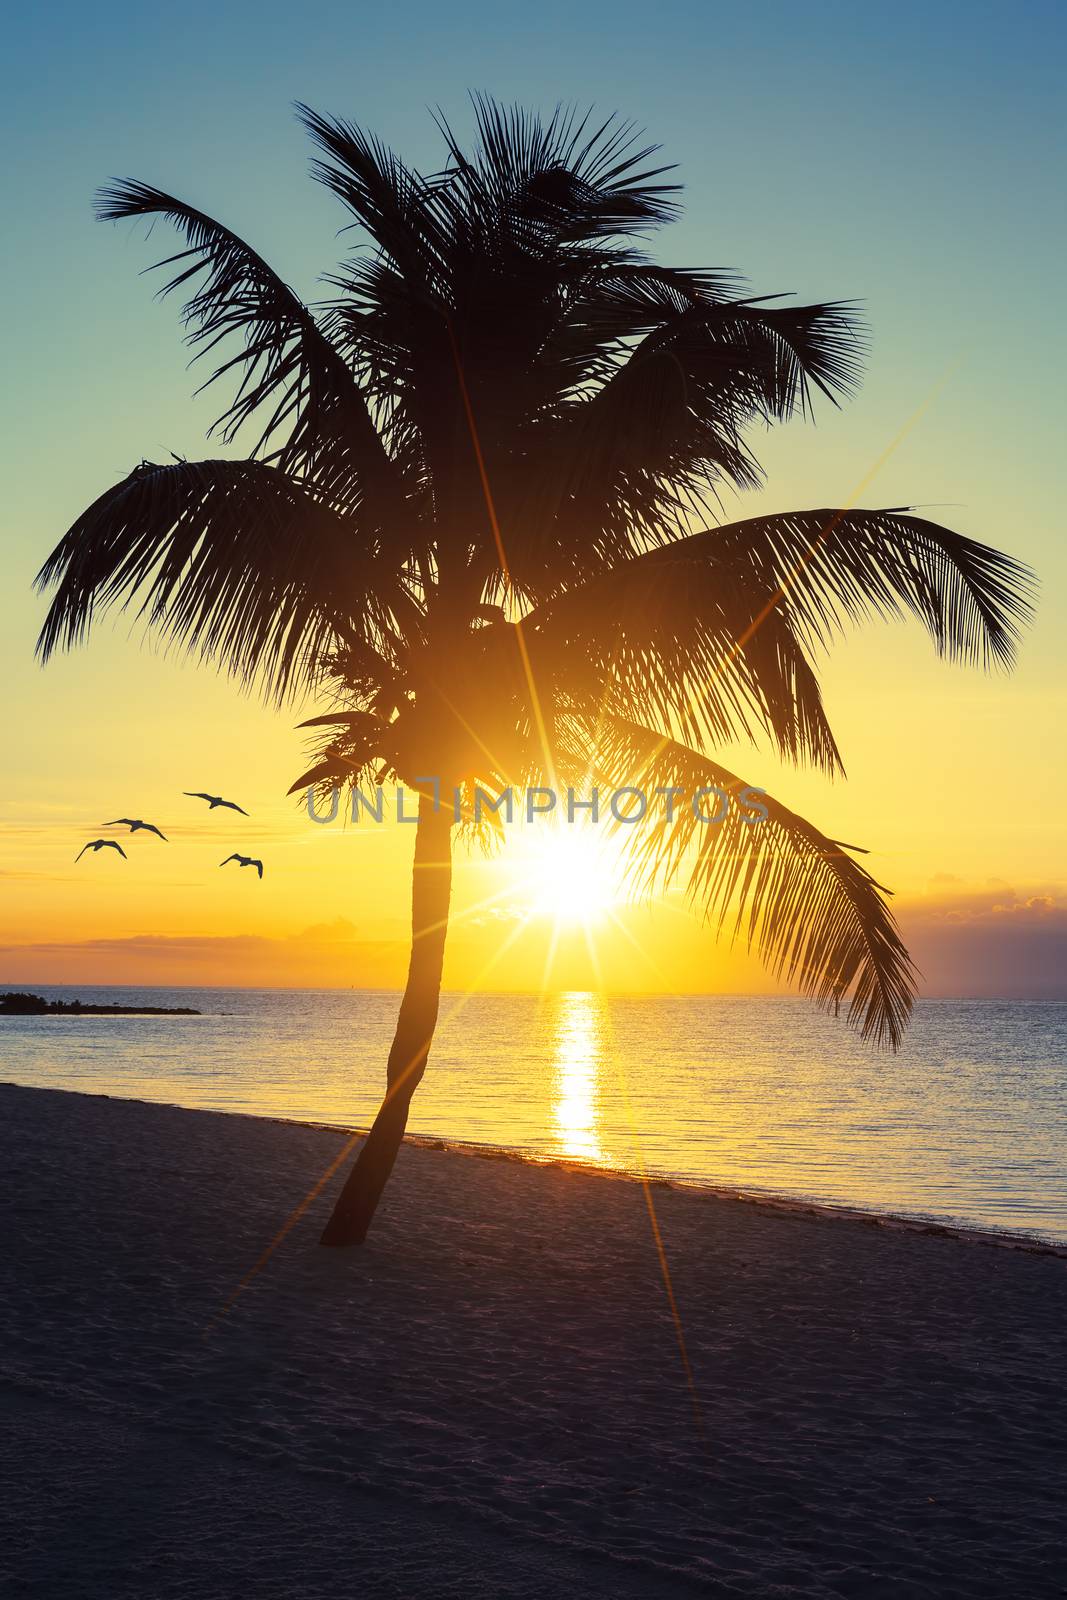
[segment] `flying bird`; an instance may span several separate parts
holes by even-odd
[[[263,874],[263,862],[260,860],[234,853],[223,861],[220,866],[224,866],[231,861],[237,861],[241,867],[253,866],[257,868],[260,880],[262,880]]]
[[[219,796],[215,796],[202,792],[194,792],[184,791],[183,793],[189,797],[201,798],[209,803],[209,809],[214,809],[218,807],[225,807],[236,811],[245,816],[250,815],[243,808]]]
[[[116,840],[99,839],[85,844],[74,860],[78,861],[88,849],[98,853],[101,848],[107,847],[114,848],[124,859],[128,859],[120,844]]]
[[[140,831],[150,831],[166,842],[166,837],[159,828],[140,819],[120,818],[103,824],[107,826],[127,825],[131,834]]]

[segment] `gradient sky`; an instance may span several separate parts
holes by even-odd
[[[1062,536],[1063,14],[1053,5],[748,6],[595,4],[574,6],[184,6],[163,16],[142,5],[51,6],[6,22],[6,326],[4,568],[0,628],[6,711],[0,813],[0,981],[393,983],[403,974],[409,830],[312,828],[283,796],[301,766],[296,710],[268,711],[208,670],[146,648],[126,621],[102,627],[88,649],[39,669],[32,652],[44,605],[29,588],[35,569],[81,508],[144,457],[226,453],[202,438],[223,397],[194,398],[173,302],[160,305],[138,271],[176,246],[168,229],[93,224],[90,195],[109,176],[136,176],[174,191],[237,229],[308,298],[344,249],[342,210],[306,176],[307,147],[290,114],[293,99],[363,122],[428,170],[440,159],[431,105],[466,130],[468,88],[548,108],[559,99],[618,109],[642,124],[680,166],[687,214],[654,244],[661,260],[741,269],[758,291],[864,299],[873,340],[866,384],[850,407],[766,437],[767,490],[736,502],[736,514],[847,502],[880,461],[860,503],[923,505],[930,515],[1033,563],[1043,583],[1038,618],[1011,679],[942,665],[916,626],[877,627],[841,643],[825,669],[826,698],[850,777],[837,785],[779,769],[764,751],[728,752],[727,762],[835,835],[869,845],[874,875],[890,884],[932,993],[1064,993],[1067,867],[1064,845],[1067,578]],[[604,980],[613,988],[760,988],[759,969],[721,951],[677,901],[623,913],[628,932],[603,937]],[[471,983],[516,926],[523,872],[475,859],[461,866],[446,983]],[[127,866],[108,853],[72,862],[79,845],[126,809],[159,822],[173,843],[137,838]],[[481,979],[495,988],[538,984],[550,930],[537,918]],[[234,794],[255,816],[239,829],[203,815],[184,787]],[[592,980],[580,940],[566,939],[550,981],[573,988]],[[264,884],[215,863],[236,847],[268,860]],[[486,894],[501,898],[474,918],[461,915]]]

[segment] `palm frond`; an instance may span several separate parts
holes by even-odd
[[[354,124],[299,108],[302,119],[326,158],[314,162],[313,173],[341,198],[379,249],[373,259],[356,259],[331,280],[342,293],[329,312],[332,336],[386,407],[400,438],[418,438],[438,528],[475,523],[481,493],[468,441],[455,425],[464,387],[477,419],[480,446],[501,500],[506,501],[515,445],[522,429],[558,405],[560,381],[571,382],[560,365],[537,359],[594,264],[602,264],[602,240],[669,214],[668,190],[643,164],[650,152],[636,148],[631,130],[611,119],[598,125],[561,110],[547,122],[475,97],[480,142],[468,157],[440,118],[451,158],[447,169],[429,180],[411,171],[387,148]],[[492,545],[484,526],[483,550]]]
[[[1032,571],[1012,557],[902,509],[825,509],[750,518],[706,530],[674,544],[672,552],[705,558],[750,575],[787,605],[796,627],[812,642],[825,644],[844,622],[911,613],[926,626],[939,652],[949,658],[984,665],[1011,666],[1022,630],[1032,614],[1035,584]]]
[[[774,976],[787,979],[821,1007],[835,1012],[846,1004],[848,1021],[867,1039],[898,1047],[911,1010],[918,978],[887,905],[888,892],[848,852],[854,848],[828,838],[806,820],[702,754],[626,719],[608,716],[594,733],[593,771],[612,787],[635,786],[651,796],[655,790],[673,789],[680,795],[669,821],[665,804],[631,832],[628,854],[633,871],[646,887],[668,887],[688,862],[686,888],[689,898],[723,929],[734,912],[731,936],[759,954]],[[730,796],[728,807],[705,796],[697,802],[704,817],[724,814],[719,822],[702,821],[691,802],[701,789]]]
[[[647,274],[634,265],[593,277],[593,287],[568,311],[541,353],[558,380],[578,382],[539,430],[526,470],[513,494],[513,521],[539,529],[515,566],[531,582],[535,565],[567,552],[579,573],[645,545],[664,542],[707,514],[718,483],[748,489],[762,482],[761,469],[744,436],[753,421],[774,422],[811,409],[813,389],[836,402],[857,382],[863,346],[853,309],[844,303],[782,308],[720,298],[720,286],[695,274]],[[609,338],[629,318],[631,333]],[[642,322],[652,326],[635,340],[633,335]]]
[[[695,270],[661,266],[632,249],[585,253],[575,264],[569,258],[556,318],[536,351],[536,366],[545,374],[556,401],[551,412],[558,417],[583,396],[595,393],[610,379],[638,340],[662,326],[666,316],[677,315],[696,305],[717,305],[740,299],[744,285],[738,274],[730,271]]]
[[[738,574],[711,561],[689,559],[670,546],[627,562],[531,611],[522,623],[538,685],[555,684],[566,703],[603,705],[638,720],[677,730],[685,739],[716,744],[765,733],[787,759],[809,761],[829,772],[841,771],[840,757],[823,708],[818,681],[791,626],[787,608],[770,603],[773,597],[748,574]]]
[[[147,624],[236,674],[260,681],[275,698],[316,681],[324,654],[344,645],[376,677],[391,670],[381,650],[397,637],[387,592],[348,522],[277,468],[258,462],[208,460],[160,465],[144,463],[97,499],[79,518],[50,555],[37,577],[38,587],[58,586],[37,645],[42,658],[79,643],[100,610],[134,604]]]
[[[291,795],[312,790],[319,799],[328,799],[334,790],[366,792],[370,784],[397,778],[392,749],[391,725],[388,719],[362,709],[350,707],[307,719],[299,724],[300,728],[317,730],[307,744],[311,766],[294,781],[287,792]],[[341,679],[335,679],[335,688],[341,685]]]
[[[739,430],[756,416],[766,421],[787,419],[796,409],[810,410],[813,385],[835,402],[858,382],[862,345],[853,308],[845,304],[771,308],[751,302],[721,302],[693,291],[684,281],[630,275],[609,281],[611,311],[618,305],[620,288],[634,309],[660,310],[659,320],[627,354],[610,380],[592,399],[577,404],[566,423],[581,426],[584,451],[618,430],[619,392],[625,393],[630,429],[615,451],[615,466],[669,474],[680,450],[688,452],[690,464],[712,473],[722,471],[742,485],[752,480],[749,469],[734,470]],[[669,426],[656,391],[658,371],[673,368],[677,410]],[[643,428],[636,401],[653,386]],[[593,309],[585,304],[582,310],[588,319]],[[665,287],[670,298],[661,304]]]
[[[176,268],[160,292],[166,296],[201,278],[184,307],[184,320],[197,358],[209,355],[231,335],[242,339],[242,351],[223,360],[206,382],[210,384],[233,371],[240,377],[236,397],[214,426],[228,442],[243,425],[258,417],[261,433],[252,455],[275,443],[275,457],[285,470],[306,474],[340,498],[360,497],[366,505],[365,523],[384,525],[388,518],[405,520],[402,487],[351,371],[309,309],[256,252],[231,231],[197,209],[149,185],[124,179],[99,191],[97,213],[103,220],[163,216],[185,234],[189,248],[156,264],[159,268]]]
[[[475,218],[490,225],[504,214],[541,227],[550,241],[576,243],[642,231],[676,216],[678,185],[658,182],[672,167],[646,165],[659,147],[641,144],[637,127],[613,114],[598,120],[591,110],[580,116],[573,107],[558,106],[548,121],[520,106],[506,106],[483,93],[471,96],[479,141],[470,158],[462,151],[442,115],[437,120],[447,142],[453,172]]]
[[[346,119],[323,116],[301,102],[295,106],[298,118],[323,156],[312,161],[312,176],[336,194],[404,278],[409,291],[429,299],[440,286],[450,243],[433,204],[435,184],[409,169],[399,157],[378,139]]]

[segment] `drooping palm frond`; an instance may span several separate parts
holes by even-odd
[[[927,627],[941,655],[974,664],[1011,666],[1021,631],[1032,613],[1033,575],[1023,562],[904,510],[847,508],[785,513],[742,520],[698,533],[672,545],[672,553],[706,558],[749,574],[787,604],[797,627],[810,641],[825,644],[842,622],[912,613]]]
[[[654,802],[640,828],[634,827],[627,850],[631,865],[646,886],[667,887],[688,863],[687,895],[723,928],[734,911],[732,934],[761,956],[775,977],[787,978],[824,1009],[835,1011],[846,1004],[848,1020],[868,1039],[898,1047],[912,1007],[917,976],[885,900],[888,894],[848,852],[854,848],[828,838],[803,818],[705,756],[626,719],[607,716],[594,733],[593,771],[611,787],[634,786],[649,795],[673,789],[678,796],[669,819],[667,804]],[[711,795],[717,791],[730,798],[727,805]]]
[[[363,787],[378,768],[384,776],[396,776],[388,757],[388,724],[373,714],[357,710],[346,710],[307,719],[299,726],[324,731],[313,736],[310,752],[312,764],[288,789],[290,795],[309,790],[321,793],[336,788]]]
[[[690,559],[669,547],[630,561],[532,610],[521,623],[539,685],[556,685],[569,705],[605,706],[637,720],[672,729],[693,743],[716,745],[763,732],[787,760],[808,761],[830,773],[841,771],[840,755],[825,716],[818,681],[791,626],[788,608],[771,604],[773,597],[751,574],[739,574],[710,560]],[[493,635],[507,649],[507,632]]]
[[[692,469],[724,473],[743,485],[752,478],[746,469],[737,470],[732,454],[718,459],[718,436],[733,444],[741,428],[757,416],[767,421],[785,419],[798,409],[809,410],[813,385],[833,401],[849,392],[857,383],[863,347],[853,308],[844,304],[776,308],[752,302],[717,302],[695,297],[679,307],[663,306],[659,320],[626,356],[609,383],[564,419],[568,424],[581,423],[585,443],[617,428],[618,389],[627,390],[627,410],[633,419],[631,436],[618,446],[614,468],[669,473],[681,448],[690,453]],[[655,399],[643,437],[636,425],[635,401],[658,367],[673,366],[680,407],[672,428],[666,428]],[[631,299],[635,288],[659,290],[655,281],[638,279],[626,285]]]
[[[316,731],[308,750],[311,767],[290,787],[290,794],[310,786],[323,792],[335,786],[366,790],[368,783],[400,782],[412,791],[435,778],[446,798],[453,788],[462,791],[478,784],[487,792],[544,781],[552,767],[552,751],[543,743],[540,713],[555,727],[554,708],[544,699],[537,708],[531,703],[530,684],[517,657],[497,649],[467,649],[450,659],[448,676],[420,679],[416,693],[407,693],[387,714],[360,709],[354,702],[361,697],[341,670],[332,675],[331,686],[340,703],[336,710],[300,724]]]
[[[207,356],[233,334],[242,340],[243,349],[223,360],[206,382],[210,383],[235,370],[239,382],[236,397],[215,425],[226,441],[255,417],[262,429],[253,456],[271,443],[281,467],[310,476],[338,499],[363,501],[365,526],[384,527],[408,519],[399,474],[387,455],[354,376],[310,311],[259,255],[235,234],[197,209],[149,185],[133,181],[116,181],[99,192],[97,214],[105,221],[162,215],[185,234],[189,248],[157,264],[177,269],[160,292],[167,295],[201,278],[185,307],[184,317],[197,357]]]
[[[147,624],[239,676],[258,680],[275,698],[316,681],[322,656],[341,645],[358,654],[369,672],[384,673],[398,636],[388,580],[355,538],[351,524],[278,469],[260,462],[210,460],[162,465],[144,463],[94,502],[77,520],[38,573],[37,586],[58,585],[37,645],[42,658],[79,642],[100,610],[134,604]]]
[[[669,285],[673,292],[665,304],[660,281],[647,275],[625,275],[607,281],[614,289],[608,304],[611,310],[622,300],[633,312],[659,307],[659,316],[629,358],[638,367],[647,356],[669,351],[685,374],[697,410],[705,391],[731,401],[739,417],[759,414],[766,420],[784,420],[797,411],[810,412],[813,387],[834,403],[856,389],[866,348],[857,309],[847,302],[782,307],[751,299],[711,297],[706,291],[694,292],[696,275],[676,275]],[[677,293],[684,286],[690,290],[683,297]]]
[[[580,398],[594,393],[606,383],[638,341],[662,326],[665,320],[695,306],[716,306],[741,300],[745,286],[739,275],[728,270],[695,270],[662,266],[633,249],[606,252],[586,251],[575,272],[568,274],[555,323],[537,352],[537,367],[545,373],[556,402],[553,413],[559,417]]]

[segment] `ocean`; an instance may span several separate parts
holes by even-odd
[[[1067,1243],[1067,1002],[920,1001],[906,1044],[896,1056],[865,1046],[842,1024],[797,1000],[729,996],[623,997],[567,993],[547,996],[446,995],[427,1075],[415,1098],[409,1128],[415,1133],[742,1191],[859,1208]],[[345,1126],[367,1124],[379,1104],[398,995],[385,991],[102,988],[37,985],[37,994],[95,1002],[195,1007],[201,1017],[0,1018],[0,1077],[9,1082]]]

